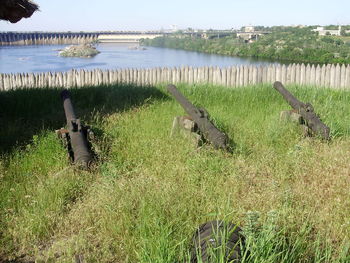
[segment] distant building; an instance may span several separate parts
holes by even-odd
[[[317,32],[321,36],[331,35],[336,36],[340,36],[341,34],[341,25],[340,27],[339,25],[338,30],[327,30],[323,28],[325,27],[317,27],[317,28],[312,30],[312,31]]]
[[[244,28],[244,32],[249,33],[250,32],[254,32],[255,30],[254,26],[245,26]]]
[[[242,28],[242,31],[237,31],[236,34],[238,38],[242,39],[247,43],[251,43],[259,39],[260,36],[265,35],[271,33],[269,32],[259,31],[255,31],[255,27],[253,26],[246,26]]]
[[[170,28],[171,32],[174,32],[178,31],[178,26],[176,25],[171,25],[171,30]]]
[[[260,34],[259,33],[251,32],[237,32],[237,37],[244,40],[247,43],[251,43],[257,40],[258,40]]]

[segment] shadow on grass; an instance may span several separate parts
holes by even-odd
[[[66,124],[62,101],[60,97],[60,93],[63,89],[48,89],[31,89],[0,92],[0,154],[9,152],[15,147],[19,147],[24,146],[32,140],[33,136],[44,130],[54,130],[65,126]],[[138,107],[144,104],[150,104],[155,101],[168,99],[167,95],[163,93],[157,88],[150,86],[145,87],[132,85],[115,85],[111,86],[107,86],[76,88],[70,90],[72,99],[76,114],[87,126],[91,121],[97,123],[93,120],[95,113],[102,117],[107,114],[125,111],[132,108]]]

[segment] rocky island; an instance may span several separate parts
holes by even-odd
[[[94,56],[100,53],[93,45],[89,44],[84,44],[80,45],[72,45],[67,47],[59,52],[59,55],[63,57],[74,57],[89,58]]]

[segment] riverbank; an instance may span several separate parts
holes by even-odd
[[[300,63],[318,63],[323,64],[328,63],[337,64],[335,63],[350,64],[350,41],[344,38],[329,36],[319,36],[312,31],[313,27],[300,28],[284,27],[275,27],[270,34],[258,37],[258,40],[251,43],[247,43],[242,39],[236,37],[234,33],[230,36],[221,38],[205,39],[183,35],[176,35],[157,38],[152,40],[148,39],[143,40],[142,44],[151,46],[171,48],[195,51],[208,53],[242,57],[264,58],[276,61],[286,61]]]
[[[183,136],[169,138],[173,118],[185,113],[176,101],[168,96],[164,86],[115,85],[110,87],[102,86],[94,88],[70,89],[77,115],[95,131],[94,149],[98,154],[97,166],[89,173],[70,168],[66,151],[53,131],[65,125],[65,121],[59,89],[34,89],[0,92],[2,111],[0,133],[1,146],[0,171],[1,176],[0,193],[0,260],[25,262],[48,261],[70,262],[76,258],[83,258],[87,262],[182,262],[187,261],[192,234],[201,223],[211,220],[222,219],[239,224],[247,237],[246,258],[242,263],[257,262],[316,262],[349,262],[349,187],[350,137],[348,108],[349,92],[309,87],[289,86],[289,90],[302,101],[309,101],[332,132],[332,140],[327,143],[319,139],[304,138],[298,126],[279,121],[279,114],[290,107],[271,86],[262,85],[232,89],[209,85],[178,85],[181,92],[196,105],[205,107],[215,122],[232,140],[233,154],[228,154],[206,146],[197,151]]]

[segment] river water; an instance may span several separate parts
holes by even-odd
[[[119,44],[107,43],[109,44],[98,44],[97,48],[101,53],[92,58],[67,58],[58,56],[58,50],[63,49],[66,45],[43,45],[21,46],[0,46],[0,73],[8,73],[45,72],[52,71],[50,72],[67,71],[73,69],[84,69],[89,70],[98,68],[103,69],[138,68],[169,67],[191,66],[195,67],[206,66],[213,66],[226,67],[235,65],[250,64],[256,65],[279,64],[279,63],[265,61],[248,58],[242,58],[209,54],[180,50],[151,47],[146,47],[146,50],[134,49],[135,45]]]

